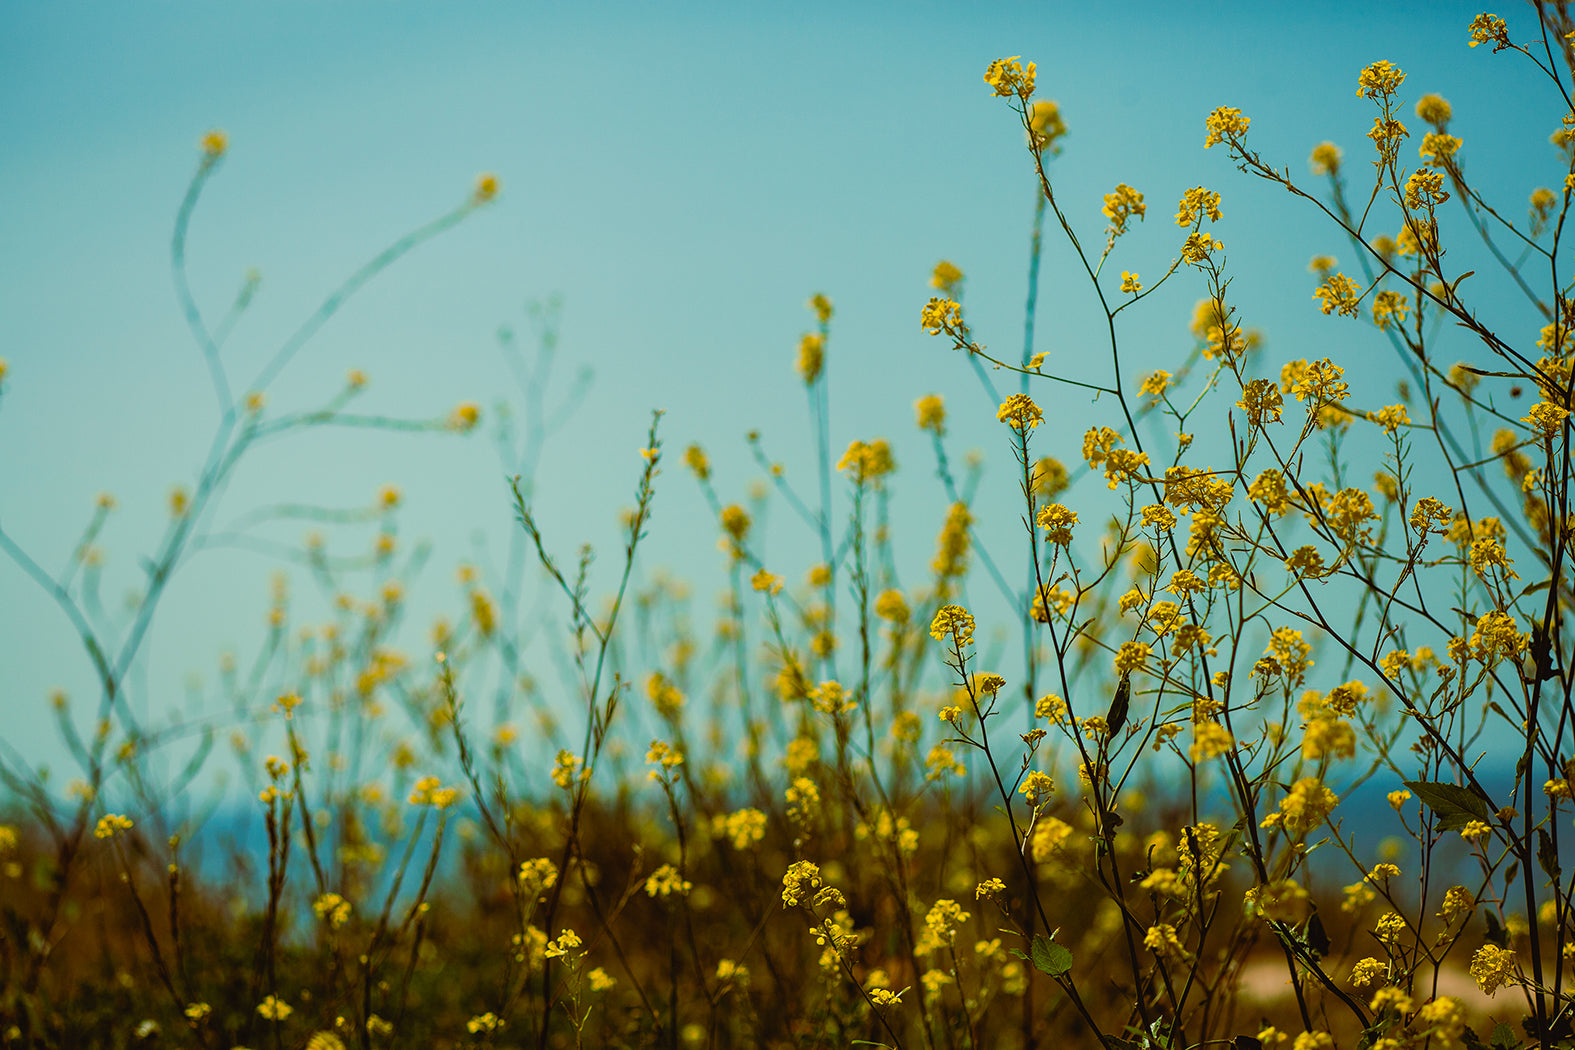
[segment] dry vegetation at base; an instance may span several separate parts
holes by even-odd
[[[212,134],[176,225],[176,283],[211,372],[223,419],[204,473],[172,497],[170,526],[129,624],[96,613],[96,544],[114,501],[101,500],[68,571],[52,577],[3,531],[0,546],[72,618],[103,687],[86,734],[64,696],[55,711],[83,776],[59,799],[18,754],[2,756],[15,816],[0,831],[0,1042],[7,1046],[385,1047],[390,1046],[1043,1046],[1427,1049],[1574,1045],[1575,879],[1564,866],[1575,732],[1569,451],[1575,307],[1561,234],[1575,194],[1574,23],[1556,2],[1515,28],[1487,14],[1462,29],[1473,62],[1529,61],[1545,76],[1555,165],[1522,219],[1482,197],[1442,96],[1403,100],[1405,72],[1382,60],[1356,74],[1374,113],[1368,163],[1318,144],[1307,183],[1249,145],[1250,116],[1226,106],[1207,116],[1203,143],[1325,217],[1351,269],[1319,257],[1309,309],[1349,319],[1353,341],[1391,348],[1403,379],[1396,394],[1349,389],[1336,360],[1269,362],[1216,234],[1230,195],[1198,186],[1178,192],[1174,259],[1111,277],[1145,194],[1121,182],[1104,200],[1102,241],[1089,236],[1090,202],[1062,200],[1051,176],[1067,127],[1020,57],[992,62],[984,79],[1021,126],[1039,193],[1032,249],[1070,253],[1109,332],[1109,358],[1063,373],[1029,345],[1018,362],[986,353],[962,304],[962,270],[941,262],[919,321],[941,343],[1020,378],[997,412],[997,441],[1014,455],[1022,503],[1005,511],[975,503],[976,475],[953,475],[945,399],[915,405],[948,504],[929,566],[898,566],[889,501],[899,473],[887,440],[854,440],[834,466],[825,389],[834,306],[819,294],[797,357],[821,469],[806,485],[770,467],[770,492],[731,504],[698,445],[681,457],[716,522],[730,587],[712,632],[697,634],[678,582],[636,572],[667,458],[655,416],[643,444],[611,596],[593,598],[590,552],[560,561],[542,538],[530,473],[546,433],[537,423],[497,432],[519,519],[507,575],[460,568],[463,615],[432,627],[428,659],[396,648],[411,560],[394,538],[399,491],[323,520],[377,527],[370,552],[345,556],[320,536],[288,553],[336,610],[326,624],[291,625],[287,587],[277,587],[271,632],[249,674],[230,668],[215,703],[246,728],[228,739],[209,720],[161,730],[137,724],[122,692],[161,593],[236,462],[260,435],[324,423],[469,432],[481,423],[474,404],[425,422],[353,414],[363,375],[314,412],[269,414],[265,389],[345,297],[401,254],[492,200],[499,183],[486,175],[463,206],[404,237],[336,292],[239,397],[217,355],[233,316],[211,331],[184,288],[183,232],[227,142]],[[1189,355],[1168,364],[1126,357],[1123,315],[1172,280],[1200,289]],[[265,838],[216,864],[201,823],[236,822],[195,797],[200,770],[225,746]],[[1069,384],[1102,397],[1110,415],[1074,450],[1042,449],[1040,402]],[[766,499],[796,514],[822,555],[792,587],[753,534]],[[542,686],[531,651],[527,557],[567,621],[556,642],[563,690]],[[503,341],[537,406],[556,340],[549,312],[533,354]],[[994,618],[1022,634],[1019,654],[974,642]],[[1010,558],[986,545],[1021,523]],[[1473,300],[1492,267],[1505,291]],[[550,773],[529,739],[553,740]],[[1397,830],[1373,843],[1375,811]]]

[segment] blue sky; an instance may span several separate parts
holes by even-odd
[[[0,354],[10,362],[0,406],[0,525],[47,567],[63,563],[100,490],[121,501],[104,537],[109,596],[135,584],[137,558],[158,542],[168,487],[196,474],[217,417],[206,375],[170,289],[170,226],[208,128],[225,128],[232,144],[194,216],[188,252],[194,294],[211,315],[222,311],[251,267],[262,273],[260,292],[225,353],[248,376],[339,281],[394,238],[461,201],[482,170],[502,177],[499,200],[380,276],[331,322],[269,392],[271,412],[314,407],[336,392],[350,367],[370,373],[365,410],[431,418],[470,398],[489,410],[508,382],[492,342],[500,323],[529,334],[524,303],[562,295],[561,373],[594,369],[590,398],[553,442],[536,484],[545,531],[561,551],[591,539],[613,560],[615,514],[629,501],[650,409],[663,408],[668,461],[645,567],[667,566],[709,595],[718,567],[712,522],[676,453],[697,439],[711,452],[724,498],[739,498],[756,475],[741,436],[753,428],[800,479],[811,463],[805,400],[791,368],[809,294],[824,291],[837,305],[830,352],[832,442],[890,436],[908,470],[897,508],[912,510],[911,551],[925,561],[940,517],[910,405],[922,393],[945,392],[954,411],[955,448],[984,447],[996,486],[1010,499],[1010,455],[972,374],[917,324],[931,266],[946,257],[966,270],[970,321],[991,347],[1019,347],[1033,181],[1014,116],[980,79],[990,59],[1018,53],[1039,63],[1040,96],[1059,100],[1071,133],[1054,168],[1057,190],[1089,243],[1101,237],[1100,196],[1123,181],[1148,194],[1150,218],[1124,242],[1113,268],[1158,274],[1175,254],[1172,202],[1194,184],[1221,190],[1236,299],[1269,340],[1268,361],[1335,355],[1360,381],[1393,382],[1384,347],[1369,330],[1315,313],[1306,261],[1314,252],[1350,253],[1310,211],[1202,149],[1204,116],[1222,103],[1250,114],[1254,147],[1304,179],[1310,147],[1331,138],[1364,170],[1371,105],[1355,96],[1357,71],[1384,57],[1406,69],[1405,98],[1437,90],[1451,99],[1476,181],[1518,213],[1531,189],[1560,177],[1546,137],[1561,115],[1521,61],[1465,46],[1472,7],[1454,3],[795,4],[477,3],[0,4]],[[433,541],[433,566],[411,596],[417,623],[456,600],[451,568],[513,527],[500,466],[484,436],[301,435],[261,449],[239,472],[218,518],[276,501],[361,506],[386,482],[406,493],[401,534]],[[255,646],[267,604],[269,562],[249,552],[216,552],[194,561],[170,593],[144,667],[154,708],[225,649]],[[10,744],[42,761],[61,761],[43,698],[55,686],[92,701],[90,669],[59,612],[12,564],[0,563],[0,700]],[[1069,254],[1048,237],[1036,347],[1074,371],[1102,344]],[[1157,294],[1127,331],[1128,379],[1179,359],[1200,282]],[[1079,434],[1105,410],[1061,389],[1034,393],[1052,409],[1041,447],[1074,461]],[[797,579],[808,559],[783,546],[784,574]],[[1015,511],[999,523],[1002,547],[1014,541]]]

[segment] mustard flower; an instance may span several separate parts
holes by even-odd
[[[339,894],[330,892],[321,895],[313,903],[313,910],[318,917],[328,924],[331,929],[337,930],[347,923],[351,912],[351,904]]]
[[[1279,802],[1279,813],[1270,814],[1261,824],[1266,827],[1280,827],[1294,835],[1306,834],[1318,828],[1338,804],[1339,798],[1316,777],[1305,777],[1296,782],[1287,796]]]
[[[1205,148],[1210,148],[1215,144],[1222,141],[1235,146],[1247,132],[1251,119],[1241,115],[1240,108],[1216,107],[1206,120],[1207,137],[1205,143]]]
[[[135,826],[131,819],[122,815],[114,814],[107,814],[97,822],[94,833],[96,839],[109,839],[122,832],[130,831]]]
[[[1482,43],[1493,42],[1495,53],[1511,46],[1505,21],[1497,15],[1482,12],[1473,19],[1469,26],[1470,38],[1469,46],[1473,48]]]
[[[1113,239],[1125,233],[1128,221],[1135,217],[1140,221],[1146,216],[1146,206],[1142,194],[1123,182],[1118,184],[1114,191],[1104,195],[1102,213],[1110,222],[1106,234]]]
[[[1181,249],[1182,258],[1188,263],[1200,267],[1211,259],[1211,252],[1223,250],[1223,243],[1200,230],[1188,236]]]
[[[1078,515],[1059,503],[1048,505],[1040,509],[1036,517],[1036,524],[1047,532],[1047,542],[1064,547],[1069,545],[1072,537],[1072,527],[1078,524]]]
[[[1474,820],[1469,822],[1460,829],[1462,839],[1473,843],[1491,835],[1491,826],[1482,821]]]
[[[700,481],[705,481],[709,479],[711,471],[709,461],[703,449],[698,443],[689,445],[685,453],[685,463]]]
[[[551,774],[552,781],[560,788],[567,790],[572,787],[576,778],[576,771],[583,761],[567,749],[560,749],[556,757],[555,764]]]
[[[1034,402],[1026,394],[1012,394],[999,407],[997,417],[998,421],[1007,422],[1014,430],[1027,431],[1039,426],[1042,421],[1042,412]]]
[[[945,331],[956,331],[961,325],[961,305],[952,299],[931,297],[921,312],[921,327],[931,335],[937,335]]]
[[[824,337],[817,333],[806,333],[800,339],[796,369],[805,385],[812,385],[823,372],[825,341]]]
[[[910,610],[904,596],[900,590],[890,589],[881,593],[877,598],[875,604],[875,612],[878,617],[894,624],[904,624],[909,620]]]
[[[1405,78],[1404,72],[1388,60],[1380,60],[1365,67],[1359,75],[1358,97],[1383,97],[1393,95]]]
[[[228,136],[222,129],[213,129],[204,135],[201,141],[201,147],[206,161],[211,163],[224,155],[228,148]]]
[[[1419,150],[1419,156],[1430,164],[1436,166],[1442,166],[1452,159],[1461,147],[1461,140],[1455,136],[1440,132],[1432,132],[1424,135]],[[1432,205],[1442,204],[1450,194],[1441,190],[1441,178],[1437,181],[1431,182]],[[1411,202],[1411,189],[1408,182],[1407,192],[1408,204],[1413,207],[1419,206]],[[1438,172],[1427,172],[1428,175],[1438,176]]]
[[[1380,157],[1380,163],[1386,166],[1395,163],[1400,143],[1404,138],[1409,137],[1409,132],[1400,121],[1390,118],[1377,117],[1367,135],[1373,142]]]
[[[1141,669],[1153,650],[1149,643],[1137,641],[1129,641],[1123,643],[1117,650],[1113,661],[1115,670],[1118,674],[1125,675]]]
[[[1407,426],[1411,424],[1406,408],[1403,404],[1396,404],[1382,409],[1370,415],[1372,421],[1382,427],[1386,434],[1393,434],[1400,426]]]
[[[1037,153],[1049,150],[1053,153],[1059,153],[1058,140],[1067,134],[1067,128],[1056,101],[1036,101],[1029,107],[1028,114],[1029,128],[1028,132],[1030,145]]]
[[[1188,751],[1193,762],[1204,761],[1219,757],[1228,753],[1235,744],[1230,732],[1224,725],[1213,721],[1201,721],[1193,724],[1194,739]]]
[[[494,200],[498,192],[500,184],[498,177],[494,173],[487,172],[478,176],[474,186],[472,198],[476,204],[484,204]]]
[[[684,763],[684,756],[681,751],[661,740],[653,740],[646,756],[646,764],[658,766],[662,772],[669,771]],[[658,771],[653,770],[651,774],[653,778],[658,776]]]
[[[1521,421],[1527,424],[1545,438],[1557,436],[1563,429],[1570,414],[1569,410],[1546,401],[1539,401]]]
[[[1355,987],[1360,989],[1368,986],[1387,974],[1388,965],[1375,958],[1368,957],[1357,962],[1353,968],[1349,978],[1350,983]]]
[[[480,408],[477,403],[468,401],[457,404],[448,417],[445,424],[448,429],[462,433],[471,431],[478,425],[480,417]]]
[[[1149,928],[1144,937],[1144,945],[1159,958],[1171,960],[1183,960],[1189,955],[1181,942],[1176,930],[1172,925],[1161,923]]]
[[[833,305],[827,296],[821,293],[817,293],[812,296],[807,305],[815,314],[818,322],[823,325],[829,322],[833,314]]]
[[[1364,881],[1349,885],[1344,888],[1344,899],[1341,906],[1342,911],[1351,914],[1355,914],[1376,899],[1376,892]]]
[[[1362,287],[1340,273],[1336,273],[1327,279],[1314,293],[1314,297],[1320,301],[1319,309],[1326,315],[1336,311],[1342,316],[1356,316],[1359,297]]]
[[[1494,666],[1501,658],[1517,659],[1523,654],[1530,642],[1529,636],[1517,630],[1515,619],[1501,610],[1492,610],[1479,617],[1470,641],[1471,655],[1488,667]]]
[[[931,637],[937,640],[944,641],[950,638],[956,647],[961,648],[971,644],[975,626],[974,619],[963,606],[953,605],[944,605],[936,613],[930,629]]]
[[[645,881],[644,890],[649,897],[659,897],[666,898],[676,893],[681,896],[687,896],[694,887],[691,882],[683,878],[675,867],[669,864],[664,864],[655,870]]]
[[[1409,208],[1430,210],[1448,201],[1450,195],[1443,187],[1443,177],[1441,172],[1422,169],[1417,169],[1408,179],[1405,189],[1405,203]]]
[[[1121,292],[1125,294],[1138,294],[1142,289],[1142,285],[1137,272],[1121,271],[1122,282],[1120,288]]]
[[[1309,164],[1314,175],[1338,175],[1342,156],[1342,152],[1333,142],[1324,141],[1314,148],[1309,157]]]
[[[566,928],[546,946],[544,953],[545,958],[552,958],[567,957],[574,954],[574,949],[581,947],[583,942],[579,936],[574,930]]]
[[[1418,118],[1428,123],[1441,127],[1451,119],[1452,111],[1450,104],[1440,95],[1433,93],[1428,93],[1417,100],[1415,111]]]
[[[782,901],[788,908],[798,905],[815,890],[822,886],[823,882],[820,867],[809,861],[799,860],[790,865],[783,878]]]
[[[1259,378],[1249,381],[1243,389],[1243,394],[1237,404],[1245,413],[1250,425],[1261,428],[1271,422],[1282,422],[1283,400],[1279,387],[1271,380]]]
[[[1035,770],[1028,772],[1018,792],[1024,796],[1029,806],[1035,808],[1046,802],[1053,793],[1054,787],[1052,778],[1048,774]]]
[[[1387,944],[1396,943],[1405,932],[1407,928],[1405,921],[1398,913],[1391,911],[1380,917],[1374,929],[1374,935],[1381,942]]]
[[[1502,985],[1519,983],[1516,973],[1516,952],[1489,944],[1481,946],[1473,956],[1469,969],[1470,974],[1483,992],[1491,996],[1496,994],[1497,989]]]
[[[916,423],[919,429],[931,431],[938,437],[944,435],[946,415],[943,396],[931,394],[920,398],[914,404]]]
[[[1185,191],[1178,204],[1178,210],[1174,220],[1177,226],[1185,229],[1197,225],[1203,216],[1214,222],[1220,221],[1222,215],[1220,208],[1221,197],[1218,192],[1210,191],[1204,187],[1198,186]]]
[[[256,1008],[256,1012],[265,1019],[277,1021],[283,1021],[293,1013],[293,1007],[270,993]]]
[[[888,441],[877,439],[869,443],[856,440],[851,443],[837,465],[838,472],[849,471],[857,484],[887,476],[896,469]]]
[[[748,514],[737,504],[724,507],[720,515],[720,522],[725,532],[736,543],[742,543],[749,531],[751,524],[751,520]]]
[[[814,819],[819,812],[821,801],[820,789],[813,781],[805,777],[798,777],[784,792],[784,797],[788,805],[787,809],[789,818],[798,823],[805,823]]]
[[[958,927],[969,920],[971,915],[953,900],[943,899],[936,901],[926,915],[925,920],[926,932],[933,943],[940,945],[950,945],[954,943]]]
[[[984,81],[993,88],[995,95],[1003,97],[1016,96],[1026,103],[1034,91],[1036,71],[1036,63],[1030,62],[1024,67],[1020,61],[1020,56],[1013,56],[992,61],[984,76]]]
[[[963,271],[948,260],[940,260],[933,269],[930,281],[931,286],[940,291],[948,297],[953,297],[954,292],[964,279]]]

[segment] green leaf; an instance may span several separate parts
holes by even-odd
[[[1501,1022],[1496,1024],[1491,1039],[1491,1045],[1498,1050],[1513,1050],[1520,1044],[1514,1032],[1508,1025]]]
[[[1430,808],[1438,820],[1438,828],[1443,831],[1458,830],[1474,820],[1486,822],[1491,818],[1486,802],[1467,787],[1445,783],[1413,781],[1404,783],[1415,796]]]
[[[1063,976],[1070,972],[1073,965],[1073,957],[1071,951],[1041,933],[1032,938],[1031,953],[1033,965],[1041,972],[1053,977]]]
[[[1560,867],[1557,851],[1553,844],[1549,835],[1543,828],[1537,828],[1538,849],[1537,851],[1539,864],[1544,872],[1557,883],[1560,877]]]
[[[1484,913],[1487,930],[1485,939],[1490,943],[1502,948],[1507,942],[1507,933],[1494,911],[1489,907]]]

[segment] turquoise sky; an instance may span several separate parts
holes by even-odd
[[[1517,216],[1534,186],[1558,183],[1560,158],[1545,142],[1562,112],[1521,60],[1465,46],[1473,7],[1455,3],[792,4],[0,3],[0,354],[10,362],[0,401],[0,526],[51,570],[64,563],[101,490],[121,502],[102,539],[110,599],[137,584],[137,560],[158,542],[168,486],[194,477],[218,417],[206,373],[173,296],[168,259],[173,218],[209,128],[225,128],[232,144],[196,211],[188,248],[193,291],[211,317],[223,312],[251,267],[262,274],[259,295],[225,350],[238,378],[251,375],[334,285],[395,238],[463,200],[482,170],[502,177],[499,200],[383,274],[328,324],[269,392],[269,412],[310,409],[330,398],[353,366],[370,373],[365,411],[436,418],[466,398],[492,406],[511,389],[493,335],[505,323],[528,337],[527,301],[563,296],[560,393],[582,367],[595,371],[589,398],[552,441],[536,485],[543,524],[559,551],[595,541],[612,570],[616,512],[630,500],[650,410],[663,407],[668,460],[645,564],[695,580],[703,612],[719,577],[713,522],[677,455],[692,440],[709,448],[724,498],[740,499],[757,474],[741,437],[752,428],[803,482],[812,461],[806,404],[792,365],[812,292],[836,301],[830,352],[832,445],[886,435],[906,468],[896,503],[918,577],[941,519],[926,446],[912,426],[913,399],[944,392],[954,414],[954,452],[984,448],[1001,520],[981,525],[1017,561],[1008,447],[968,366],[918,328],[931,266],[946,257],[966,270],[969,316],[981,340],[1013,357],[1020,348],[1033,181],[1014,116],[980,79],[991,58],[1020,54],[1039,63],[1040,96],[1058,99],[1071,131],[1053,177],[1086,243],[1101,239],[1100,196],[1124,181],[1147,193],[1151,211],[1112,262],[1156,277],[1175,254],[1174,200],[1194,184],[1222,191],[1234,298],[1269,340],[1268,361],[1334,355],[1361,381],[1393,389],[1387,348],[1369,328],[1316,313],[1307,258],[1351,253],[1310,210],[1202,149],[1204,116],[1223,103],[1251,115],[1253,146],[1306,181],[1310,147],[1331,138],[1365,171],[1372,106],[1355,95],[1357,71],[1382,57],[1406,69],[1405,98],[1436,90],[1451,98],[1473,178]],[[402,536],[433,541],[433,562],[411,595],[415,626],[457,601],[452,566],[502,542],[512,526],[502,468],[483,430],[474,436],[307,433],[256,450],[217,510],[221,523],[272,501],[365,506],[384,482],[403,487]],[[267,607],[269,561],[251,552],[217,550],[192,561],[172,589],[145,656],[146,701],[157,711],[195,670],[210,679],[220,650],[255,647]],[[0,560],[0,700],[7,744],[69,777],[43,698],[63,686],[85,711],[95,698],[87,660],[47,595]],[[1107,380],[1100,334],[1063,242],[1047,237],[1036,348],[1069,373]],[[1186,277],[1151,299],[1126,331],[1127,380],[1180,360],[1201,281]],[[1073,462],[1080,433],[1107,410],[1061,386],[1032,391],[1050,410],[1039,448]],[[783,513],[778,553],[791,580],[813,559]],[[1510,328],[1532,324],[1518,304],[1504,313]],[[1504,10],[1522,37],[1533,16]]]

